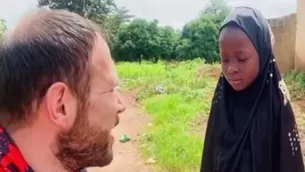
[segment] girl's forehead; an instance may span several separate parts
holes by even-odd
[[[250,40],[246,33],[244,33],[241,29],[233,27],[226,27],[221,31],[219,39],[221,43],[232,43],[232,42],[236,43],[240,42],[241,43],[250,42]]]

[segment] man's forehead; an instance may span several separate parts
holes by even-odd
[[[107,43],[104,39],[103,39],[99,33],[96,33],[96,36],[94,45],[92,53],[92,59],[93,63],[95,61],[99,62],[103,61],[105,63],[113,63],[113,58],[112,60],[110,50]]]
[[[110,87],[114,87],[118,86],[119,82],[119,78],[115,69],[111,70],[105,71],[98,76],[96,77],[101,77],[102,82],[106,85]]]
[[[115,65],[113,60],[108,46],[105,40],[98,34],[97,35],[94,48],[92,54],[92,71],[94,75],[94,77],[98,77],[102,79],[107,83],[112,85],[116,85],[118,82],[118,76],[115,69]]]

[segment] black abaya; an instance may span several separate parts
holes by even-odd
[[[240,7],[233,10],[226,18],[220,30],[229,25],[235,25],[247,34],[259,54],[260,62],[259,74],[257,78],[251,86],[245,90],[236,93],[223,76],[220,77],[214,94],[212,106],[208,122],[205,141],[201,167],[201,172],[304,172],[304,167],[301,150],[299,136],[293,112],[289,100],[288,92],[279,72],[272,50],[270,35],[268,28],[268,22],[259,11],[248,7]]]

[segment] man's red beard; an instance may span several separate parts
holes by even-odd
[[[77,170],[81,168],[94,167],[102,167],[107,165],[111,163],[113,158],[112,146],[114,141],[113,135],[111,137],[110,131],[102,130],[102,126],[96,126],[90,125],[87,115],[87,113],[78,113],[77,118],[73,126],[69,131],[64,133],[60,133],[57,137],[56,142],[56,150],[55,155],[58,159],[58,160],[65,169],[70,172]]]

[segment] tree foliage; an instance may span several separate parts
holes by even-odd
[[[197,18],[185,24],[182,30],[176,30],[169,26],[160,26],[157,20],[152,21],[148,21],[144,19],[134,18],[134,16],[130,15],[128,9],[121,7],[119,9],[113,0],[39,0],[39,6],[46,6],[53,9],[66,9],[75,12],[96,22],[105,30],[108,37],[110,49],[116,61],[141,61],[142,59],[156,61],[160,59],[167,60],[183,60],[197,58],[203,58],[208,62],[214,62],[219,60],[218,47],[218,31],[221,24],[230,9],[225,0],[210,0],[202,10]]]
[[[115,39],[116,41],[113,51],[116,60],[126,60],[130,61],[134,60],[137,61],[143,59],[155,61],[159,59],[172,60],[183,60],[196,58],[200,57],[205,59],[209,63],[214,62],[219,60],[218,45],[218,31],[221,24],[230,9],[224,0],[211,0],[205,7],[197,18],[187,23],[180,32],[168,26],[164,27],[159,26],[157,21],[149,22],[143,19],[134,19],[131,23],[122,25],[119,29]]]
[[[218,60],[218,37],[217,39],[218,33],[217,35],[218,30],[216,25],[209,19],[207,19],[199,18],[192,21],[186,25],[183,29],[181,38],[189,43],[185,45],[184,50],[185,51],[186,51],[184,56],[188,59],[192,58],[203,57],[208,62],[213,62]]]
[[[104,29],[109,41],[110,48],[113,49],[114,42],[119,26],[123,23],[128,22],[134,17],[129,14],[129,10],[123,7],[119,7],[115,4],[114,0],[38,0],[38,7],[47,7],[51,9],[63,9],[71,11],[76,13],[93,21],[98,24]]]
[[[123,7],[119,8],[117,8],[110,14],[109,14],[101,25],[101,27],[105,30],[109,41],[109,45],[111,49],[112,51],[114,46],[116,36],[120,26],[124,23],[130,22],[131,20],[134,16],[129,14],[129,10]]]
[[[71,11],[77,13],[82,16],[88,18],[97,23],[102,23],[111,12],[116,9],[116,5],[114,1],[115,0],[38,0],[38,6],[41,7],[45,7],[43,6],[53,9],[63,9]]]
[[[210,0],[206,5],[204,9],[201,12],[200,16],[201,18],[205,18],[209,19],[218,26],[220,26],[222,22],[228,13],[229,13],[231,9],[228,5],[227,2],[227,0]]]
[[[1,19],[0,20],[0,42],[1,42],[3,38],[5,33],[7,30],[7,25],[5,20]]]

